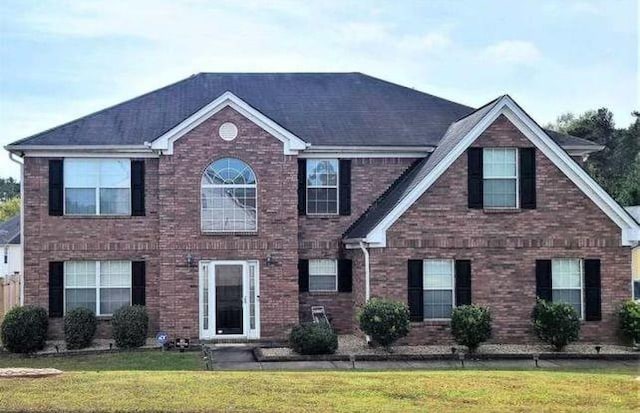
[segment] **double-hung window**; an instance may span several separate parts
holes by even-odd
[[[583,261],[579,259],[552,259],[552,301],[567,303],[574,307],[578,315],[582,318],[583,312]]]
[[[69,261],[64,264],[65,312],[81,307],[94,311],[96,315],[111,315],[116,309],[131,304],[131,294],[132,266],[130,261]]]
[[[424,319],[450,319],[454,305],[454,288],[455,284],[454,273],[454,260],[427,259],[423,261]]]
[[[307,174],[306,181],[307,200],[306,211],[308,215],[338,214],[338,177],[339,163],[337,159],[307,159]]]
[[[65,214],[70,215],[129,215],[131,211],[131,173],[130,166],[132,162],[128,159],[72,159],[64,160]]]
[[[317,259],[313,260],[309,260],[309,292],[333,292],[337,291],[337,279],[338,275],[337,260],[327,259]]]
[[[518,208],[518,178],[517,149],[513,148],[484,148],[482,152],[483,156],[483,204],[485,208]]]

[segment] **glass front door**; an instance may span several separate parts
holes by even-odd
[[[243,334],[243,309],[244,305],[243,294],[243,265],[231,264],[222,264],[214,266],[215,278],[215,309],[216,331],[216,335],[234,335]]]

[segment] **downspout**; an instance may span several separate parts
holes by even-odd
[[[13,157],[13,153],[9,151],[9,159],[14,162],[20,165],[20,235],[21,261],[20,284],[20,293],[19,304],[20,306],[24,305],[24,274],[25,270],[24,263],[24,247],[25,243],[24,228],[24,163],[19,161]]]
[[[365,272],[365,303],[369,302],[370,296],[370,269],[369,252],[365,246],[364,242],[360,240],[359,246],[362,251],[364,256]]]

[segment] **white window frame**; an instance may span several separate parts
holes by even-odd
[[[309,259],[309,292],[313,293],[320,292],[338,292],[338,263],[337,259]],[[311,289],[311,280],[312,276],[328,276],[333,275],[335,280],[334,287],[333,289]],[[333,264],[334,274],[316,274],[312,274],[311,269],[311,263],[314,261],[331,261]]]
[[[114,260],[92,261],[64,261],[63,288],[64,292],[63,297],[63,314],[66,314],[67,310],[66,306],[67,298],[67,289],[89,289],[92,287],[67,287],[66,283],[67,269],[67,264],[74,262],[91,262],[95,263],[95,268],[96,284],[94,288],[96,289],[96,307],[93,309],[96,316],[112,316],[114,313],[103,313],[99,312],[100,308],[100,291],[103,287],[104,289],[121,288],[129,288],[129,303],[132,304],[132,294],[133,286],[131,280],[129,286],[118,286],[100,287],[100,268],[101,262],[114,261],[120,261],[128,263],[130,278],[132,281],[132,262],[128,260]]]
[[[200,194],[200,227],[202,233],[258,233],[258,180],[254,170],[250,165],[241,159],[233,157],[224,157],[219,159],[218,159],[207,166],[203,172],[203,176],[201,177]],[[245,229],[241,230],[233,229],[206,229],[203,227],[204,223],[203,216],[203,190],[206,188],[249,189],[255,189],[255,229]],[[249,168],[253,175],[255,180],[255,184],[205,184],[201,182],[208,169],[216,162],[227,158],[231,159],[235,159],[245,164],[247,168]]]
[[[63,214],[69,216],[131,216],[132,210],[131,204],[132,202],[131,177],[131,160],[124,158],[64,158],[63,175]],[[68,162],[76,160],[92,162],[96,164],[98,169],[98,182],[97,186],[93,188],[95,193],[96,208],[96,212],[91,214],[83,213],[68,213],[66,207],[66,199],[67,181],[64,177],[68,167]],[[129,174],[128,184],[129,198],[128,211],[121,214],[103,214],[100,210],[100,189],[102,188],[100,184],[100,162],[104,161],[123,160],[128,160],[128,176]],[[76,189],[83,188],[88,189],[88,187],[69,187],[69,189]],[[114,189],[111,187],[105,187],[105,189]],[[124,188],[116,188],[119,189],[126,189]]]
[[[306,161],[305,192],[306,192],[305,199],[306,204],[305,209],[306,215],[315,216],[334,216],[339,215],[340,211],[340,160],[336,158],[308,158]],[[308,182],[309,172],[309,161],[336,161],[336,185],[317,185],[309,186]],[[316,189],[329,189],[336,188],[336,212],[318,213],[309,213],[309,188]]]
[[[579,288],[553,288],[553,276],[554,278],[553,269],[553,260],[570,260],[579,262],[580,278],[580,314],[579,313],[580,320],[584,320],[585,314],[584,286],[584,275],[585,277],[584,268],[584,260],[579,258],[556,257],[552,259],[552,275],[551,273],[552,281],[552,298],[553,296],[553,290],[576,290]]]
[[[515,206],[486,206],[484,202],[484,188],[483,191],[483,209],[520,209],[520,197],[519,188],[520,184],[519,161],[519,149],[514,147],[488,147],[483,149],[483,189],[484,187],[484,180],[498,180],[515,179]],[[485,173],[486,170],[484,160],[484,151],[488,151],[495,150],[511,150],[515,152],[515,176],[510,177],[490,176],[486,176]]]
[[[423,269],[422,273],[423,279],[423,291],[439,290],[443,290],[440,288],[430,288],[426,287],[425,279],[427,276],[426,270],[428,261],[447,261],[450,263],[452,276],[451,279],[452,306],[452,310],[456,308],[455,293],[455,281],[456,277],[455,268],[455,259],[429,258],[427,259],[423,259]],[[426,314],[422,316],[424,321],[448,321],[452,318],[427,318]],[[424,302],[423,305],[424,308]]]

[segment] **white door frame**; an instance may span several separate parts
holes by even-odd
[[[200,339],[214,339],[218,338],[233,339],[245,338],[250,339],[260,339],[260,307],[259,302],[260,292],[259,261],[255,260],[201,260],[199,263],[199,287],[198,291],[199,313],[199,333]],[[242,296],[243,304],[242,308],[243,312],[243,330],[242,334],[216,334],[215,271],[215,265],[242,265]],[[254,277],[255,287],[253,298],[255,305],[255,329],[250,329],[250,280],[250,270],[255,271]],[[204,305],[203,298],[205,271],[208,276],[208,329],[204,330]]]

